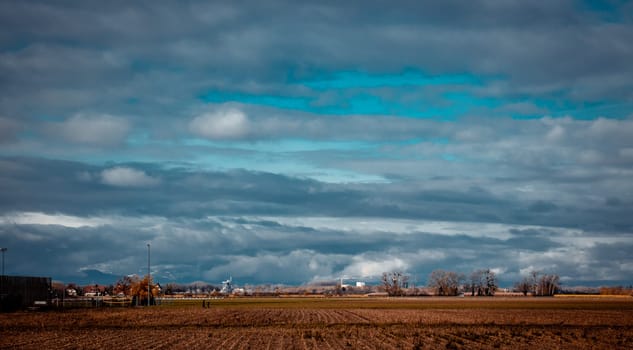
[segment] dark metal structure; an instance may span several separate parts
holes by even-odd
[[[33,306],[41,306],[44,302],[48,305],[50,304],[52,285],[51,277],[10,276],[0,275],[1,282],[0,299],[0,311],[10,311],[27,308]]]

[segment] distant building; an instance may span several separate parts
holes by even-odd
[[[227,280],[222,282],[222,288],[220,292],[227,295],[231,294],[233,291],[232,277],[231,277]]]
[[[106,286],[101,285],[88,285],[84,287],[83,288],[84,296],[88,297],[103,296],[107,294],[106,291]]]
[[[366,283],[365,282],[357,281],[356,283],[356,287],[361,288],[365,287],[366,285]]]

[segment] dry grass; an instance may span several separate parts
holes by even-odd
[[[135,349],[142,345],[157,348],[300,349],[327,349],[354,348],[369,349],[478,348],[567,348],[571,349],[596,348],[633,348],[633,298],[429,298],[407,299],[240,298],[234,299],[214,300],[211,308],[203,308],[199,305],[119,309],[77,310],[57,312],[0,314],[0,348],[102,348]]]

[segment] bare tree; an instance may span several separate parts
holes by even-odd
[[[137,284],[139,279],[138,276],[133,275],[135,276],[126,276],[122,277],[117,281],[115,286],[113,292],[115,295],[121,293],[125,295],[131,295],[131,291],[132,285]]]
[[[471,275],[469,288],[470,288],[472,296],[493,296],[498,288],[496,274],[489,269],[481,269],[472,272]]]
[[[514,287],[525,295],[529,292],[534,296],[553,296],[560,290],[560,279],[558,275],[554,274],[546,274],[540,275],[539,271],[532,271],[529,277],[525,277],[519,282]]]
[[[400,296],[404,295],[404,289],[408,287],[408,277],[401,272],[392,272],[388,273],[384,272],[382,276],[382,282],[389,296]]]
[[[546,274],[541,276],[538,282],[538,286],[537,295],[544,296],[551,296],[555,295],[558,291],[560,286],[560,279],[558,275],[554,274],[550,275]]]
[[[530,281],[532,282],[532,286],[531,290],[533,296],[537,295],[538,288],[539,272],[535,270],[532,270],[530,274],[531,278]]]
[[[530,278],[528,277],[524,277],[523,279],[515,284],[515,289],[520,292],[525,296],[530,292],[532,291],[532,289],[533,283],[532,283]]]
[[[445,296],[453,296],[458,295],[460,291],[460,287],[464,279],[463,275],[455,272],[449,271],[439,270],[435,270],[430,274],[428,282],[429,287],[436,289],[436,295]]]

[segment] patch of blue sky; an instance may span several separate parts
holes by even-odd
[[[279,96],[246,94],[247,93],[227,92],[214,91],[203,95],[201,99],[206,102],[220,103],[229,102],[237,102],[258,105],[270,106],[275,108],[296,110],[309,111],[313,109],[311,106],[312,97]]]
[[[132,105],[138,105],[141,100],[140,99],[140,98],[135,97],[131,97],[126,99],[125,100],[125,104]]]
[[[443,160],[451,162],[456,162],[460,160],[458,157],[452,154],[442,154],[441,157]]]
[[[407,70],[399,74],[370,74],[358,71],[345,71],[337,72],[324,79],[319,79],[300,81],[294,82],[303,85],[315,90],[322,91],[336,89],[371,88],[392,87],[423,86],[434,85],[481,85],[480,79],[473,75],[467,74],[453,74],[433,76],[425,75],[418,71],[414,70]]]
[[[363,72],[349,71],[337,72],[324,79],[290,81],[289,83],[306,86],[312,90],[309,94],[301,96],[285,96],[259,95],[240,92],[211,91],[200,96],[200,100],[213,103],[236,102],[273,107],[283,109],[297,110],[317,114],[340,115],[389,115],[405,117],[422,118],[455,119],[462,112],[457,104],[446,101],[438,101],[434,103],[418,101],[411,101],[403,102],[399,100],[380,96],[371,90],[382,88],[402,89],[403,93],[411,87],[462,85],[466,87],[478,86],[482,84],[482,79],[469,74],[460,74],[433,76],[426,76],[418,71],[408,70],[400,74],[368,74]],[[331,104],[323,104],[318,101],[320,93],[334,90],[345,90],[347,95],[343,102],[338,101]],[[451,100],[457,97],[447,95]],[[475,101],[471,95],[471,102]],[[442,104],[450,106],[445,108]]]
[[[429,142],[434,143],[432,144],[447,145],[451,143],[451,140],[448,138],[444,137],[440,138],[434,138],[429,140]]]
[[[217,141],[194,138],[189,138],[182,141],[184,146],[194,146],[224,148],[229,148],[259,152],[276,153],[310,152],[323,151],[349,151],[370,150],[375,149],[379,146],[375,143],[359,141],[328,141],[295,139],[282,139],[255,141]]]
[[[621,11],[618,10],[620,6],[627,3],[627,0],[583,0],[582,5],[585,9],[593,13],[598,14],[602,21],[619,22],[623,19]]]
[[[373,183],[388,183],[392,182],[384,177],[378,175],[366,174],[335,169],[319,169],[315,172],[302,174],[302,177],[307,177],[321,182],[332,183],[360,183],[364,184]]]
[[[201,97],[202,101],[214,103],[236,102],[248,104],[260,105],[282,109],[296,110],[306,112],[323,115],[389,115],[403,117],[440,119],[447,120],[454,120],[468,110],[466,105],[457,104],[450,100],[446,106],[416,103],[402,103],[368,93],[361,93],[349,97],[342,103],[327,105],[320,105],[316,104],[317,97],[298,97],[253,95],[242,93],[211,92]],[[473,97],[471,104],[476,103]],[[465,100],[464,96],[461,102]]]
[[[150,137],[148,132],[144,132],[138,131],[129,135],[126,139],[126,144],[130,145],[131,146],[137,146],[146,145],[152,141]]]
[[[445,109],[452,110],[453,113],[460,114],[466,113],[470,108],[477,107],[484,107],[492,109],[502,105],[507,101],[497,98],[491,98],[479,97],[464,91],[459,92],[455,91],[443,93],[444,98],[452,104]]]
[[[410,115],[413,111],[408,110],[403,106],[392,102],[371,94],[366,93],[362,93],[349,97],[344,104],[337,104],[325,106],[315,106],[313,111],[321,114],[344,115]]]
[[[249,141],[245,140],[210,140],[199,138],[186,138],[178,140],[152,140],[146,133],[138,133],[128,137],[128,151],[123,154],[114,152],[90,153],[88,157],[80,152],[70,158],[96,165],[101,165],[111,162],[119,163],[150,162],[159,163],[164,167],[179,167],[188,168],[187,164],[194,164],[197,169],[215,171],[219,170],[242,169],[292,175],[293,176],[314,178],[320,181],[337,182],[385,182],[383,178],[374,175],[340,171],[335,169],[323,169],[307,161],[304,153],[321,152],[337,152],[337,154],[377,154],[381,144],[363,141],[333,141],[294,139],[284,139]],[[235,157],[236,152],[240,153],[239,157]],[[188,159],[183,164],[182,159]]]
[[[262,172],[278,174],[302,178],[308,178],[323,182],[334,183],[385,183],[390,182],[382,176],[331,168],[321,167],[296,158],[279,157],[269,153],[262,153],[257,155],[253,155],[249,157],[232,157],[221,155],[205,154],[196,158],[195,163],[201,169],[226,171],[227,170],[242,169],[250,171]]]
[[[480,84],[481,81],[469,75],[462,75],[427,78],[416,72],[399,75],[371,75],[353,72],[340,72],[332,80],[320,80],[313,83],[305,82],[306,86],[325,90],[362,88],[358,92],[349,94],[343,102],[338,101],[330,104],[318,104],[318,94],[298,96],[284,96],[260,95],[237,92],[212,91],[199,97],[204,101],[214,103],[235,102],[273,107],[281,109],[294,110],[323,115],[384,115],[452,121],[457,120],[461,117],[483,110],[489,115],[508,116],[517,119],[528,119],[541,118],[546,114],[553,117],[561,117],[570,116],[576,119],[594,120],[599,117],[616,118],[625,118],[633,114],[633,102],[573,102],[561,95],[546,98],[530,99],[529,102],[540,108],[549,111],[545,114],[541,111],[532,113],[521,112],[491,113],[491,111],[504,105],[526,101],[519,98],[487,97],[477,96],[468,91],[469,85],[465,85],[463,90],[451,90],[444,93],[435,101],[410,100],[406,101],[380,96],[372,92],[371,88],[392,87],[406,89],[406,84],[418,85],[424,82],[440,85],[447,84]]]

